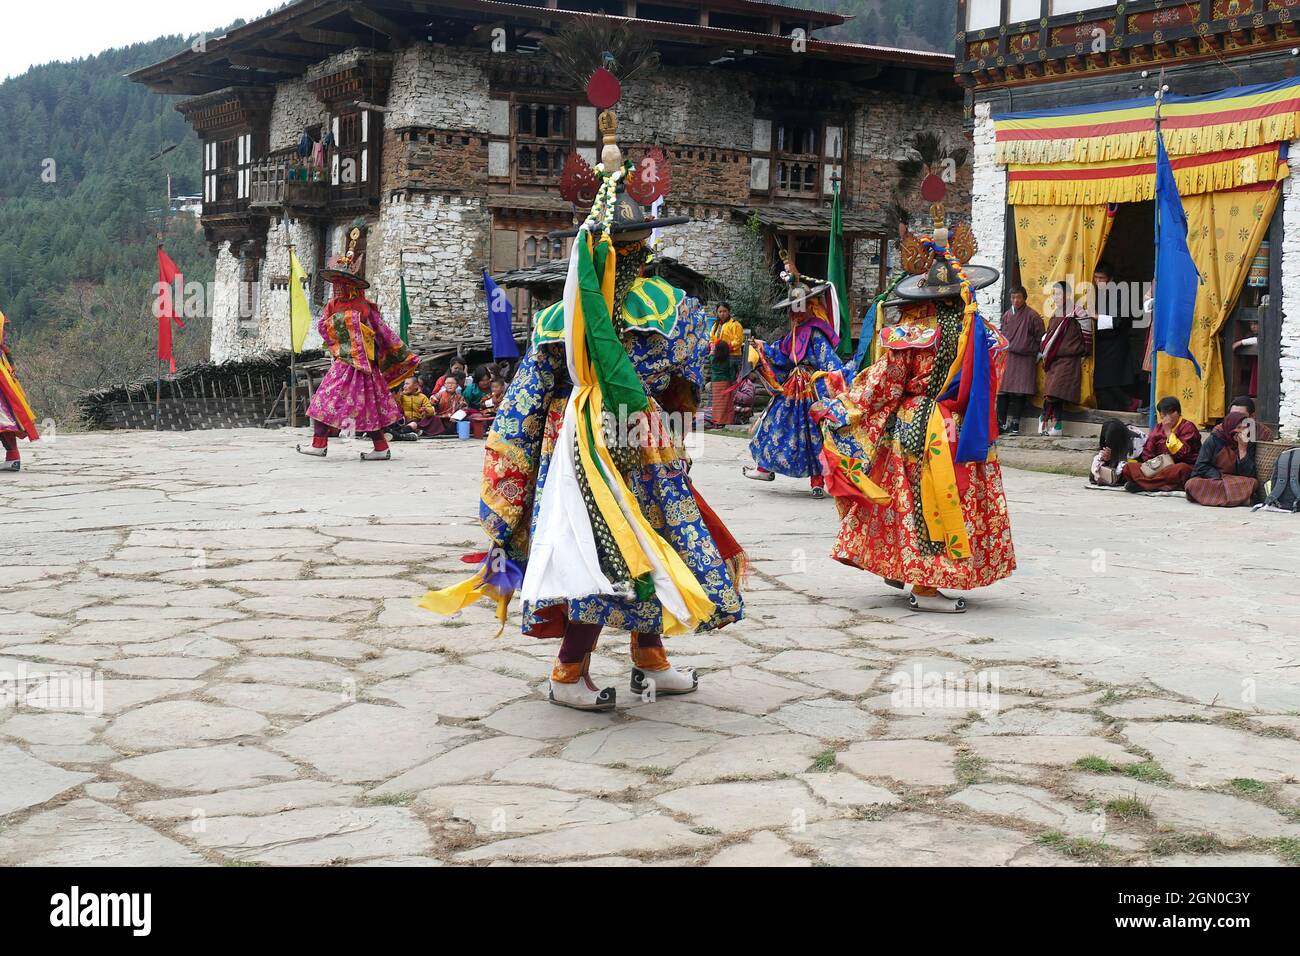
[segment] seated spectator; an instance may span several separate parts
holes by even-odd
[[[396,426],[403,433],[432,438],[444,433],[446,429],[432,402],[421,390],[415,379],[407,379],[397,397],[398,404],[403,416],[403,421]]]
[[[753,416],[753,410],[756,388],[754,382],[750,376],[738,380],[735,395],[735,421],[740,424],[748,424]]]
[[[453,358],[446,373],[437,379],[433,389],[433,393],[440,392],[443,388],[448,377],[454,374],[459,373],[463,377],[467,372],[468,367],[466,361],[462,358],[458,356]]]
[[[466,408],[466,403],[461,392],[464,381],[464,374],[460,372],[454,372],[445,377],[442,388],[437,392],[432,401],[438,416],[443,419],[444,425],[449,425],[452,415]]]
[[[485,416],[494,417],[499,409],[504,398],[507,384],[505,380],[499,377],[492,379],[489,393],[480,404],[480,410]]]
[[[1125,489],[1131,492],[1181,490],[1190,476],[1200,450],[1201,442],[1199,430],[1192,422],[1182,418],[1180,401],[1167,395],[1158,402],[1157,411],[1160,420],[1150,433],[1138,459],[1127,467]]]
[[[472,409],[479,409],[483,399],[488,393],[491,386],[492,374],[484,365],[475,369],[472,382],[464,387],[463,395],[466,405]]]
[[[421,393],[427,397],[431,398],[437,391],[439,387],[438,383],[441,379],[431,374],[424,374],[419,376],[419,381]]]
[[[1130,464],[1130,459],[1141,452],[1140,437],[1130,430],[1125,423],[1117,419],[1109,419],[1102,426],[1100,437],[1100,450],[1093,460],[1090,470],[1090,483],[1099,485],[1114,486],[1123,484],[1125,472]]]
[[[1255,466],[1255,443],[1253,439],[1254,421],[1242,412],[1231,412],[1210,434],[1202,447],[1193,469],[1193,476],[1186,481],[1185,490],[1189,500],[1206,506],[1235,507],[1250,504],[1258,485]]]
[[[1246,394],[1233,398],[1227,413],[1241,412],[1251,419],[1255,420],[1256,406],[1255,400]],[[1265,424],[1255,421],[1253,441],[1273,441],[1276,437],[1272,430]]]

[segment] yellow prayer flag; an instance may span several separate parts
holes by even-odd
[[[311,314],[304,286],[307,277],[294,252],[290,249],[290,277],[289,288],[292,348],[295,353],[301,352],[310,326]]]

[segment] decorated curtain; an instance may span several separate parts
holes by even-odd
[[[1203,425],[1223,415],[1224,381],[1219,336],[1233,308],[1277,202],[1279,183],[1289,175],[1288,144],[1300,136],[1300,81],[1300,76],[1275,83],[1236,87],[1209,94],[1165,96],[1160,127],[1189,223],[1189,247],[1202,278],[1195,308],[1192,349],[1204,373],[1198,379],[1191,361],[1160,356],[1157,370],[1157,396],[1174,395],[1181,400],[1184,415]],[[1135,99],[994,116],[997,161],[1007,167],[1007,201],[1015,218],[1022,279],[1036,308],[1043,301],[1038,289],[1064,277],[1089,282],[1111,222],[1101,212],[1107,204],[1144,201],[1155,196],[1155,101],[1149,96]],[[1083,400],[1092,400],[1092,360],[1084,364]]]
[[[1188,246],[1202,279],[1197,296],[1190,348],[1203,370],[1199,380],[1192,362],[1162,354],[1157,357],[1157,399],[1170,394],[1181,401],[1183,416],[1203,426],[1224,415],[1224,381],[1220,334],[1235,305],[1252,262],[1267,231],[1281,190],[1277,184],[1184,197],[1183,204],[1188,220]]]
[[[1029,304],[1042,314],[1046,327],[1053,313],[1052,286],[1062,280],[1069,282],[1073,289],[1090,282],[1114,220],[1105,204],[1097,205],[1033,205],[1017,206],[1011,211],[1014,216],[1021,281],[1027,291]],[[1091,405],[1093,397],[1092,374],[1094,359],[1089,355],[1083,362],[1081,398],[1083,405]],[[1038,395],[1041,402],[1044,382],[1040,366]]]

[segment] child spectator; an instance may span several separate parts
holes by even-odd
[[[445,428],[432,402],[422,391],[414,379],[408,379],[398,396],[398,404],[403,416],[402,431],[424,437],[434,437],[444,432]]]
[[[434,394],[442,390],[448,377],[458,373],[463,377],[467,371],[467,362],[458,356],[453,358],[446,373],[437,379],[433,389]]]
[[[506,391],[506,381],[501,378],[495,378],[491,381],[490,391],[481,404],[481,410],[487,415],[494,417],[500,407]]]
[[[464,381],[464,374],[460,372],[450,373],[444,378],[442,387],[437,393],[433,400],[433,404],[439,417],[443,419],[444,426],[449,424],[451,416],[466,408],[465,400],[461,392]]]

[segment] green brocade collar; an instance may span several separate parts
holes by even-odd
[[[654,332],[669,338],[675,329],[679,307],[686,294],[660,277],[638,277],[633,283],[623,304],[622,318],[627,328],[643,332]],[[536,313],[533,340],[535,346],[564,341],[564,315],[563,300],[549,306]]]

